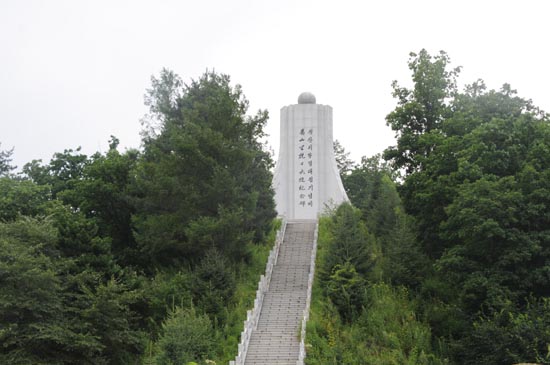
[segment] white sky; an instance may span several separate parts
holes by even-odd
[[[35,158],[49,161],[53,153],[80,146],[87,154],[108,149],[109,135],[118,136],[123,147],[140,147],[140,119],[146,111],[143,96],[153,74],[157,76],[162,67],[171,68],[186,81],[199,77],[207,68],[231,75],[233,82],[241,84],[254,112],[258,109],[268,109],[271,116],[267,130],[271,147],[277,152],[279,141],[279,111],[282,106],[295,104],[301,91],[312,91],[318,103],[331,105],[334,110],[334,134],[355,159],[377,153],[394,143],[392,131],[385,124],[385,117],[395,106],[390,85],[394,79],[408,85],[410,78],[407,62],[409,52],[425,48],[433,54],[445,49],[455,66],[464,66],[460,79],[464,85],[482,77],[490,88],[498,88],[506,82],[543,109],[549,111],[550,63],[550,2],[544,0],[502,1],[420,1],[394,0],[362,1],[236,0],[168,1],[0,0],[0,150],[15,147],[14,161],[19,167]]]

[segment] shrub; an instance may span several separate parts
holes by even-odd
[[[199,362],[211,356],[214,348],[214,331],[210,319],[205,315],[196,314],[194,308],[188,309],[184,309],[180,307],[176,307],[176,309],[170,313],[169,317],[163,324],[163,334],[157,343],[158,353],[155,360],[158,365],[176,365],[185,364],[192,361]]]

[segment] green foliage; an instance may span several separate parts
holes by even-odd
[[[333,147],[336,163],[342,179],[345,178],[354,167],[354,162],[350,158],[350,153],[346,151],[338,140],[334,140]]]
[[[383,162],[379,154],[369,158],[363,157],[360,164],[351,170],[350,174],[344,177],[343,182],[351,202],[356,207],[362,212],[362,218],[365,222],[369,231],[378,236],[387,236],[392,231],[397,220],[396,211],[401,205],[400,198],[398,194],[393,180],[396,176],[387,163]]]
[[[86,331],[78,310],[66,285],[71,278],[63,275],[63,270],[69,262],[52,256],[56,242],[56,231],[49,221],[28,218],[9,223],[0,223],[0,271],[1,275],[0,286],[0,337],[3,345],[0,349],[0,358],[3,363],[18,364],[69,364],[77,362],[90,362],[94,359],[103,364],[101,355],[102,347],[99,339]]]
[[[435,355],[432,349],[432,339],[429,326],[417,319],[416,313],[418,309],[407,290],[402,287],[394,287],[382,282],[367,282],[354,271],[348,262],[345,267],[337,266],[337,270],[328,284],[324,284],[318,273],[314,282],[311,313],[306,332],[307,364],[424,364],[444,364],[448,362]],[[334,237],[331,233],[333,222],[326,218],[321,218],[319,232],[318,266],[322,266],[329,257]],[[352,298],[361,302],[360,306],[356,305]],[[354,320],[349,320],[351,312]]]
[[[95,223],[86,219],[82,213],[75,212],[56,201],[45,201],[49,194],[45,186],[39,186],[29,181],[19,180],[7,182],[14,193],[7,196],[15,201],[29,191],[36,195],[38,201],[43,201],[38,210],[17,212],[49,214],[48,218],[35,218],[20,216],[12,221],[0,224],[0,240],[5,247],[0,251],[8,255],[0,260],[5,267],[0,270],[3,274],[1,282],[8,286],[0,291],[7,294],[2,298],[3,320],[5,346],[1,354],[6,363],[60,364],[81,363],[107,364],[133,362],[142,354],[144,342],[144,333],[136,327],[135,312],[130,308],[137,302],[139,294],[114,277],[120,270],[114,263],[110,250],[109,240],[97,237]],[[1,212],[5,215],[10,210],[4,208]]]
[[[349,261],[342,265],[338,264],[333,268],[333,272],[328,281],[326,289],[327,296],[336,307],[343,321],[349,323],[355,319],[362,309],[365,287],[365,280],[356,272],[355,268]]]
[[[463,364],[492,363],[539,363],[546,364],[550,362],[550,299],[545,297],[540,299],[530,299],[524,311],[518,312],[512,308],[507,308],[494,314],[489,318],[482,318],[474,323],[473,332],[463,346],[469,349],[464,353]]]
[[[346,263],[350,263],[360,275],[367,275],[375,265],[377,258],[377,249],[373,237],[368,234],[364,225],[360,220],[360,212],[346,202],[338,207],[333,216],[330,228],[331,231],[332,241],[329,246],[325,262],[321,266],[324,277],[331,276],[338,264],[342,268]]]
[[[79,147],[74,150],[70,149],[66,149],[63,153],[55,153],[52,159],[48,165],[42,165],[42,160],[34,160],[23,167],[23,173],[34,182],[40,185],[48,185],[51,190],[52,197],[56,198],[58,193],[67,190],[74,188],[74,183],[82,178],[85,167],[89,161],[87,156],[80,153],[81,148]]]
[[[12,174],[11,151],[0,151],[0,352],[0,364],[114,364],[211,362],[226,363],[235,356],[243,321],[253,303],[259,278],[264,269],[269,249],[274,240],[273,219],[275,215],[271,177],[272,160],[261,141],[268,113],[263,111],[252,117],[246,115],[248,104],[239,86],[232,87],[228,76],[208,73],[185,87],[175,74],[165,70],[148,93],[147,101],[151,111],[143,136],[143,152],[132,150],[118,152],[119,139],[111,136],[109,151],[86,156],[77,149],[55,154],[50,162],[33,161],[25,165],[19,177]]]
[[[18,180],[7,177],[0,177],[0,221],[14,221],[18,216],[23,215],[29,216],[44,215],[47,213],[47,203],[50,197],[48,187],[44,186],[40,186],[30,181],[24,180]]]
[[[170,312],[168,319],[163,324],[163,333],[157,344],[159,348],[159,352],[156,358],[156,364],[163,365],[174,365],[185,364],[192,361],[197,361],[199,362],[208,358],[212,355],[215,340],[213,328],[208,316],[197,314],[193,308],[189,309],[183,309],[177,306],[174,311]]]
[[[194,272],[194,281],[192,290],[196,305],[200,308],[213,319],[217,319],[220,323],[225,323],[225,307],[232,297],[236,289],[236,284],[233,272],[226,257],[225,257],[218,251],[213,249],[208,251],[197,267]]]
[[[102,347],[102,356],[111,364],[134,363],[141,355],[145,344],[145,334],[142,330],[135,328],[135,314],[131,309],[132,305],[137,302],[141,293],[136,290],[130,290],[119,280],[113,278],[106,283],[98,285],[94,288],[83,288],[86,296],[86,305],[81,310],[81,315],[87,326],[89,333],[99,340]]]
[[[57,274],[58,270],[53,260],[41,252],[54,245],[55,232],[49,223],[31,220],[12,223],[0,223],[0,319],[1,323],[0,338],[2,345],[0,349],[0,358],[3,363],[21,364],[30,363],[42,364],[49,363],[52,354],[71,346],[75,346],[76,335],[69,328],[67,321],[63,315],[65,311],[63,307],[62,283]],[[93,342],[93,338],[80,339],[85,340]],[[63,363],[62,356],[56,362]]]
[[[138,262],[135,240],[132,233],[131,216],[135,211],[131,195],[130,186],[132,173],[138,158],[138,151],[130,150],[123,154],[119,153],[116,149],[118,141],[115,137],[111,137],[110,149],[104,156],[98,153],[93,155],[86,165],[83,171],[83,178],[76,181],[74,189],[61,192],[61,198],[76,207],[88,217],[94,220],[98,229],[97,234],[102,237],[110,237],[113,252],[117,257],[119,262],[128,264]]]
[[[361,218],[368,230],[375,236],[383,254],[380,258],[378,268],[385,280],[394,284],[417,287],[427,273],[428,264],[427,259],[422,253],[416,239],[416,233],[414,221],[411,217],[404,213],[404,208],[397,190],[397,185],[393,180],[397,178],[396,173],[382,160],[380,154],[369,158],[363,157],[360,165],[356,166],[343,180],[346,190],[351,201],[361,212]]]
[[[102,273],[105,279],[118,272],[119,268],[115,261],[111,251],[110,239],[97,236],[97,226],[93,220],[89,220],[80,212],[76,212],[66,206],[58,205],[51,211],[51,217],[52,223],[58,232],[58,237],[56,247],[64,257],[71,258],[75,264],[73,272],[78,272],[86,268]]]
[[[529,315],[531,303],[537,303],[547,297],[550,290],[548,271],[548,227],[550,223],[547,210],[550,187],[548,183],[549,165],[550,126],[548,117],[528,100],[521,99],[507,83],[498,91],[488,89],[480,79],[459,93],[453,85],[457,70],[447,70],[449,58],[433,58],[422,52],[408,63],[413,71],[413,90],[395,88],[398,105],[386,120],[398,134],[398,146],[387,150],[385,155],[396,167],[405,168],[407,173],[400,191],[406,212],[413,217],[418,229],[418,243],[435,270],[418,276],[423,279],[419,289],[424,297],[426,314],[436,335],[446,341],[456,363],[477,363],[496,364],[535,360],[519,343],[519,339],[511,340],[509,335],[515,331],[510,318],[522,318]],[[419,97],[416,91],[427,88],[432,98]],[[422,129],[410,129],[418,121],[422,121]],[[529,345],[540,351],[546,345]],[[540,357],[537,361],[547,361]]]
[[[197,262],[211,244],[238,261],[244,253],[239,249],[245,246],[241,243],[251,238],[261,239],[269,230],[271,222],[275,215],[270,168],[273,162],[258,140],[264,136],[263,129],[267,119],[267,112],[260,112],[254,117],[246,117],[248,104],[239,86],[232,87],[228,76],[208,73],[189,85],[183,86],[178,76],[164,69],[160,79],[153,79],[153,87],[148,94],[148,104],[151,109],[151,128],[144,136],[144,155],[137,168],[136,188],[140,196],[138,210],[134,217],[137,241],[142,251],[148,255],[156,265],[173,265],[183,261]]]
[[[397,81],[392,82],[393,95],[398,101],[398,106],[386,118],[387,124],[396,132],[397,146],[388,148],[384,154],[385,158],[392,161],[396,168],[404,168],[409,173],[423,170],[425,158],[429,157],[434,148],[429,138],[423,137],[439,130],[443,122],[448,118],[452,111],[449,101],[456,93],[456,78],[460,72],[460,68],[449,70],[450,57],[442,50],[437,56],[433,57],[424,49],[417,54],[411,53],[408,65],[412,73],[414,87],[410,89],[398,86]]]
[[[23,168],[23,173],[43,190],[51,192],[51,198],[57,198],[62,202],[85,216],[89,223],[94,225],[96,232],[92,235],[103,238],[108,238],[113,252],[119,262],[126,264],[135,264],[139,262],[135,241],[132,233],[131,216],[134,211],[130,186],[132,171],[139,155],[137,151],[131,150],[122,155],[117,151],[118,141],[116,137],[111,136],[110,145],[110,150],[104,155],[97,153],[89,158],[85,155],[78,153],[80,149],[72,150],[66,150],[62,153],[56,153],[48,165],[42,165],[40,161],[32,161]]]
[[[11,157],[13,153],[14,149],[13,147],[11,150],[0,150],[0,178],[7,176],[9,176],[10,172],[16,168],[16,167],[11,165],[12,158]],[[0,145],[1,147],[1,142]]]

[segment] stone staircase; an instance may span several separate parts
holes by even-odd
[[[245,365],[296,365],[300,354],[300,335],[301,323],[306,305],[308,286],[308,282],[316,221],[295,221],[287,223],[286,230],[280,249],[276,265],[274,266],[268,290],[264,297],[260,315],[256,329],[252,331],[245,360]]]

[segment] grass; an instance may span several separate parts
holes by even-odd
[[[403,287],[395,287],[382,281],[370,282],[365,290],[364,307],[358,318],[348,324],[342,322],[336,309],[324,293],[323,282],[319,279],[324,275],[320,270],[323,266],[332,237],[330,230],[330,218],[324,217],[319,221],[319,234],[315,281],[313,286],[310,318],[307,325],[306,340],[307,357],[306,365],[337,365],[341,364],[352,365],[368,364],[383,365],[440,365],[448,363],[434,355],[431,349],[431,335],[429,325],[418,320],[415,313],[416,307],[407,290]]]
[[[237,278],[237,288],[233,298],[233,302],[227,307],[227,322],[224,327],[220,329],[218,334],[219,344],[216,358],[212,360],[217,364],[227,364],[230,360],[234,360],[237,354],[238,346],[240,339],[240,335],[244,328],[244,323],[247,311],[253,308],[256,292],[260,276],[264,274],[269,253],[274,244],[277,230],[280,228],[281,222],[276,220],[273,228],[266,240],[266,244],[261,245],[253,244],[249,244],[249,250],[251,254],[251,258],[249,262],[240,264],[238,269]]]

